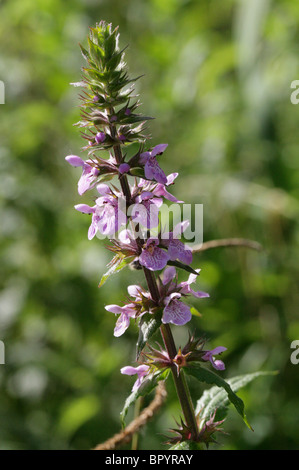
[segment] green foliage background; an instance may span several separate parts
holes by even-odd
[[[0,78],[6,85],[6,103],[0,107],[0,213],[1,253],[0,276],[0,337],[6,347],[6,364],[0,366],[0,448],[5,449],[88,449],[120,430],[119,413],[133,383],[131,378],[120,375],[119,369],[133,361],[137,332],[134,325],[119,340],[113,337],[115,317],[104,310],[104,305],[123,301],[128,283],[135,283],[140,273],[124,270],[98,290],[97,285],[110,257],[102,241],[87,241],[88,219],[72,209],[75,204],[90,201],[88,194],[80,200],[75,186],[80,173],[65,163],[64,156],[78,153],[82,144],[78,130],[71,125],[79,118],[77,90],[68,83],[80,80],[80,68],[84,63],[77,43],[84,43],[89,27],[102,19],[120,26],[122,46],[128,43],[127,60],[131,75],[146,74],[138,84],[145,114],[157,117],[149,124],[153,144],[169,142],[162,164],[166,172],[181,172],[173,192],[185,201],[204,204],[204,239],[244,237],[256,240],[264,246],[262,254],[243,249],[219,248],[196,256],[193,266],[202,268],[200,284],[212,297],[194,304],[204,316],[192,320],[191,328],[207,334],[211,348],[221,344],[229,349],[222,357],[227,366],[224,377],[260,370],[279,370],[279,376],[259,379],[239,393],[246,405],[248,418],[256,432],[250,432],[232,409],[224,427],[230,436],[219,436],[220,449],[299,449],[298,367],[290,362],[290,342],[299,338],[298,301],[299,129],[299,108],[290,103],[290,83],[299,77],[298,34],[299,4],[291,0],[15,0],[0,1]],[[172,384],[169,380],[167,404],[141,434],[140,449],[162,449],[161,436],[180,414]],[[187,338],[188,328],[174,329],[177,342],[183,344]],[[204,389],[190,380],[193,398],[198,399]]]

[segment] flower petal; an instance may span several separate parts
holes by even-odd
[[[219,360],[216,360],[212,362],[212,364],[216,370],[225,370],[225,363],[224,365],[223,361]]]
[[[166,199],[172,202],[179,203],[183,203],[183,201],[181,200],[179,200],[165,189],[165,185],[160,183],[159,183],[155,189],[153,190],[153,194],[156,196],[164,197]]]
[[[167,284],[175,278],[176,274],[176,270],[174,266],[169,266],[167,267],[166,267],[163,273],[162,281],[163,285],[165,285]]]
[[[210,352],[212,355],[216,355],[220,354],[228,349],[225,347],[219,346],[215,348],[210,351]]]
[[[175,239],[169,242],[168,250],[168,254],[171,260],[175,260],[178,259],[182,262],[189,265],[192,261],[192,252],[189,250],[185,249],[185,245],[179,240]]]
[[[162,154],[168,146],[168,144],[157,144],[159,145],[155,146],[151,152],[151,157],[153,157],[157,155]]]
[[[155,157],[150,157],[147,161],[144,168],[145,176],[147,179],[151,180],[153,179],[159,183],[165,184],[167,183],[167,179],[165,174],[161,168],[160,167]]]
[[[123,310],[123,307],[113,304],[105,306],[105,310],[106,310],[112,313],[117,314],[121,314]]]
[[[130,366],[126,366],[121,369],[121,373],[127,375],[133,375],[137,374],[140,375],[147,372],[149,370],[149,366],[145,365],[141,365],[137,367]]]
[[[126,331],[130,324],[130,317],[125,314],[121,314],[117,320],[114,330],[114,335],[115,337],[119,337]]]
[[[96,224],[92,221],[92,222],[89,228],[88,233],[88,239],[91,240],[93,239],[97,232],[97,228]]]
[[[78,211],[86,214],[90,214],[95,212],[95,206],[91,207],[86,204],[79,204],[75,206],[74,206],[77,211],[78,209]]]
[[[109,186],[106,184],[102,183],[97,185],[97,192],[98,190],[99,194],[104,195],[111,194],[111,190]]]
[[[122,163],[121,165],[120,163],[119,169],[119,173],[122,174],[127,173],[130,169],[130,165],[127,163]]]
[[[190,307],[179,300],[174,299],[165,307],[163,311],[162,321],[165,325],[165,323],[172,323],[176,325],[183,325],[190,321],[192,317],[191,310],[190,312]]]
[[[179,174],[180,173],[172,173],[168,175],[167,178],[167,182],[166,184],[167,186],[173,184],[175,179],[176,179]]]
[[[166,265],[169,259],[168,253],[158,247],[154,247],[151,252],[147,249],[144,249],[139,257],[139,261],[141,265],[146,267],[148,269],[154,271],[163,269]]]
[[[127,289],[130,296],[135,297],[135,299],[140,298],[141,298],[142,288],[138,285],[129,285]]]
[[[145,164],[150,157],[150,152],[144,152],[140,154],[139,162],[143,165]]]

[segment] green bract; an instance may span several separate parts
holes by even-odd
[[[88,64],[82,68],[83,74],[83,80],[73,85],[81,86],[85,89],[81,97],[82,118],[76,125],[90,131],[90,135],[85,132],[84,136],[87,140],[92,139],[97,132],[104,132],[106,136],[105,140],[92,150],[108,149],[119,143],[144,142],[145,137],[143,133],[145,121],[153,118],[144,116],[135,112],[140,103],[134,92],[134,82],[141,77],[129,78],[124,59],[124,49],[120,50],[118,27],[113,30],[111,25],[103,21],[90,30],[87,49],[80,45],[82,55]]]

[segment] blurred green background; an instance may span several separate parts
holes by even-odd
[[[119,369],[133,362],[137,332],[133,324],[123,337],[113,338],[115,317],[104,310],[104,304],[119,303],[125,298],[127,284],[137,282],[140,273],[125,270],[113,278],[100,290],[97,285],[110,258],[104,242],[87,240],[88,219],[72,209],[75,204],[90,201],[90,195],[79,198],[76,185],[80,171],[66,165],[64,157],[71,153],[78,154],[82,145],[78,130],[71,125],[79,118],[78,91],[68,84],[80,80],[83,61],[77,43],[85,44],[88,27],[103,19],[120,27],[122,47],[129,43],[126,57],[131,75],[146,74],[138,83],[144,114],[157,117],[149,123],[153,144],[169,142],[162,164],[167,173],[179,171],[181,175],[172,191],[185,202],[204,203],[204,240],[238,236],[253,239],[263,244],[264,252],[258,253],[244,249],[220,248],[196,255],[193,266],[202,268],[200,287],[210,292],[211,298],[195,302],[203,317],[193,319],[190,327],[209,337],[209,346],[226,345],[224,377],[260,370],[279,370],[279,376],[259,379],[239,393],[245,402],[254,433],[248,430],[234,410],[230,411],[224,427],[230,436],[219,436],[220,449],[299,449],[299,366],[290,363],[291,341],[299,338],[298,299],[299,129],[299,108],[290,103],[290,83],[299,77],[299,4],[291,0],[80,0],[1,0],[0,5],[0,78],[5,84],[6,104],[1,106],[0,142],[1,192],[0,337],[6,347],[6,364],[0,366],[0,449],[89,449],[120,430],[119,414],[134,380],[120,374]],[[180,414],[172,382],[168,381],[168,402],[141,434],[140,449],[163,449],[161,433],[165,433]],[[178,343],[184,344],[188,335],[187,328],[173,329]],[[204,389],[190,380],[193,399],[198,398]]]

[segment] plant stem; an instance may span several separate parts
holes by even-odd
[[[189,389],[183,372],[182,370],[178,376],[175,364],[171,369],[176,389],[183,413],[185,419],[185,423],[188,427],[191,433],[192,440],[196,440],[199,432],[193,405],[191,398]],[[162,324],[160,330],[166,349],[169,355],[170,359],[174,359],[177,353],[177,351],[171,329],[168,324]],[[153,301],[159,304],[160,300],[160,295],[155,276],[153,272],[144,267],[143,269],[147,284]],[[131,199],[131,194],[130,189],[126,175],[122,175],[120,181],[123,193],[128,203]],[[122,162],[122,154],[120,145],[114,145],[114,152],[117,163]]]
[[[189,390],[183,371],[181,370],[178,376],[175,364],[171,369],[178,396],[187,426],[189,427],[193,441],[197,439],[198,433],[198,427],[195,415],[194,409]],[[169,324],[161,324],[160,330],[164,343],[170,359],[174,359],[177,353],[177,351],[172,333]],[[159,303],[160,297],[155,277],[153,272],[144,267],[144,272],[152,299],[157,303]]]
[[[177,393],[181,406],[184,415],[185,421],[191,433],[192,440],[196,440],[199,432],[198,430],[198,426],[192,401],[188,385],[187,384],[183,370],[182,369],[178,375],[175,365],[171,369]],[[166,348],[170,358],[173,359],[176,355],[177,352],[172,333],[169,324],[163,324],[160,328],[161,334]]]

